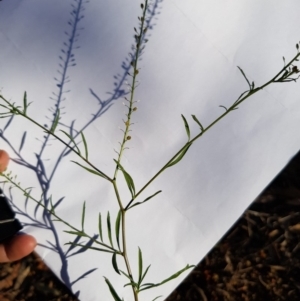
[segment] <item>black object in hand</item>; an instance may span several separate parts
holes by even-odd
[[[15,213],[12,209],[7,199],[3,193],[3,192],[0,188],[0,243],[10,238],[16,234],[16,233],[22,229],[22,226],[20,222],[16,219],[15,218]]]

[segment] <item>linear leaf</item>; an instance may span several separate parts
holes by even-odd
[[[24,107],[23,109],[23,113],[26,117],[27,109],[31,103],[32,102],[28,103],[27,102],[27,93],[25,90],[23,100],[23,107]]]
[[[53,206],[54,209],[57,208],[64,199],[66,197],[63,197],[59,199]]]
[[[77,244],[77,246],[81,245],[81,248],[76,251],[73,253],[67,256],[70,257],[84,252],[92,246],[95,240],[96,238],[97,240],[98,235],[95,235],[91,238],[87,241],[87,242],[83,244],[82,242],[80,245],[79,241],[76,241],[77,238],[76,237],[73,243],[73,247],[72,244],[70,248],[74,248],[75,247],[74,244]],[[79,237],[78,237],[79,239],[81,238]]]
[[[158,194],[162,192],[161,190],[159,191],[158,191],[152,195],[148,197],[142,202],[138,202],[129,207],[128,210],[134,207],[142,204],[148,201],[152,198],[156,196]]]
[[[115,224],[115,228],[116,240],[120,251],[120,241],[119,243],[120,229],[121,219],[122,217],[121,210],[119,210],[116,220]]]
[[[127,286],[130,285],[134,287],[138,288],[138,284],[133,281],[132,276],[131,278],[128,274],[121,270],[119,270],[124,276],[128,278],[130,282],[124,285],[125,288]]]
[[[85,215],[86,203],[84,200],[82,212],[81,224],[82,228],[82,232],[84,232],[84,227]]]
[[[102,225],[102,222],[101,213],[99,213],[98,226],[100,238],[103,243]]]
[[[151,266],[150,264],[146,269],[144,273],[143,274],[142,278],[141,279],[141,284],[144,279],[147,273]]]
[[[86,236],[83,232],[77,231],[72,231],[64,230],[63,232],[74,235],[77,235],[82,237],[86,237]]]
[[[76,246],[72,245],[78,243],[81,238],[82,237],[78,236],[76,237],[75,237],[72,243],[68,249],[65,253],[66,257],[70,251]]]
[[[70,245],[84,247],[82,248],[89,249],[99,251],[108,253],[112,253],[112,254],[116,252],[108,249],[99,248],[90,246],[86,246],[81,244],[77,244],[70,242],[67,243],[64,245]]]
[[[152,301],[158,300],[157,299],[162,297],[162,295],[155,297]]]
[[[135,187],[134,182],[132,178],[125,170],[120,163],[115,160],[114,160],[118,167],[122,172],[124,176],[125,180],[132,196],[133,199],[135,195]]]
[[[23,110],[24,115],[26,115],[27,105],[27,94],[25,90],[24,94],[23,101],[24,112]]]
[[[116,260],[117,255],[115,252],[112,257],[112,263],[113,267],[117,274],[118,273],[120,276],[120,272],[117,264],[117,258]]]
[[[160,286],[167,282],[172,280],[176,278],[182,274],[182,273],[191,268],[195,266],[192,265],[187,265],[186,267],[180,270],[161,282],[156,284],[151,283],[147,283],[141,286],[145,286],[143,288],[138,291],[141,291],[146,290],[151,288]]]
[[[108,211],[107,218],[107,226],[108,236],[111,246],[113,247],[112,235],[111,230],[110,214]]]
[[[131,280],[131,279],[128,274],[121,270],[119,270],[120,272],[130,280]]]
[[[54,133],[59,121],[60,117],[60,110],[58,109],[56,113],[55,117],[50,130],[51,133]]]
[[[94,170],[84,166],[78,162],[76,161],[71,160],[71,162],[72,162],[78,165],[86,170],[91,173],[99,176],[103,178],[107,179],[107,177],[97,171]]]
[[[169,163],[166,168],[170,167],[178,163],[184,156],[188,150],[191,145],[191,143],[187,143],[185,147],[183,149],[172,162]]]
[[[84,146],[85,152],[85,159],[88,160],[88,148],[86,140],[84,135],[82,131],[81,134],[81,135]]]
[[[188,123],[185,117],[183,117],[185,116],[181,114],[182,119],[183,119],[186,131],[188,137],[188,141],[190,141],[190,131]]]
[[[123,287],[132,286],[132,287],[136,287],[137,289],[137,284],[134,282],[128,282],[130,283],[126,283]]]
[[[222,105],[218,106],[225,109],[225,111],[229,111],[228,110],[225,106]]]
[[[106,282],[113,297],[115,301],[122,301],[121,299],[116,292],[114,288],[110,282],[106,277],[104,277],[105,281]]]
[[[143,263],[142,252],[139,246],[138,251],[138,286],[140,286],[142,277],[143,269]]]
[[[243,70],[238,66],[238,68],[247,82],[249,86],[250,91],[251,89],[251,85]]]
[[[202,132],[204,131],[204,128],[200,122],[195,115],[191,115],[195,122],[199,125]]]
[[[76,149],[79,155],[81,155],[80,149],[78,148],[77,144],[72,136],[65,131],[63,130],[59,130],[62,132],[69,138],[74,145],[74,146]]]

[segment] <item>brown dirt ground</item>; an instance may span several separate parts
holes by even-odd
[[[300,300],[300,155],[299,153],[281,173],[245,212],[241,218],[199,264],[182,283],[165,301],[277,301],[281,300],[292,301]],[[0,265],[0,301],[73,301],[77,300],[55,277],[52,273],[34,253],[20,261]]]

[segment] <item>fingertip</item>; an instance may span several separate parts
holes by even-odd
[[[4,150],[0,150],[0,173],[1,173],[6,170],[7,167],[10,159],[8,153]]]
[[[36,240],[33,236],[25,234],[20,234],[22,235],[17,235],[10,240],[5,246],[6,258],[7,256],[8,261],[15,261],[20,259],[28,255],[33,251],[37,244]]]

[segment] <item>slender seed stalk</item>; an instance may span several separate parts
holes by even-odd
[[[126,142],[130,139],[129,134],[131,123],[131,117],[133,110],[134,99],[137,80],[137,76],[139,72],[138,67],[138,63],[140,55],[143,38],[145,27],[144,29],[144,25],[146,20],[146,14],[148,6],[148,0],[145,0],[142,17],[140,18],[141,22],[139,34],[137,37],[136,42],[137,42],[136,47],[135,56],[132,62],[133,68],[133,72],[132,76],[130,96],[129,100],[125,99],[129,102],[128,108],[127,119],[124,123],[125,123],[125,128],[123,138],[118,156],[113,179],[112,184],[113,182],[114,189],[119,206],[121,211],[122,219],[121,231],[122,235],[122,254],[128,274],[133,282],[133,277],[127,251],[126,223],[126,211],[123,206],[118,190],[117,182],[116,181],[118,173],[119,167],[125,147]],[[134,301],[138,301],[138,291],[135,286],[131,285],[134,298]]]
[[[117,161],[119,164],[121,161],[122,155],[124,151],[126,142],[130,139],[128,135],[130,130],[131,122],[131,117],[133,110],[134,97],[135,93],[136,83],[136,79],[139,72],[138,67],[138,62],[140,54],[142,43],[144,31],[144,26],[146,18],[146,14],[148,6],[148,0],[146,0],[145,5],[143,11],[143,15],[141,19],[141,24],[139,34],[137,41],[135,55],[133,62],[133,68],[132,81],[130,87],[131,87],[129,103],[127,116],[127,120],[125,122],[125,128],[123,138],[121,145],[120,150]],[[114,174],[114,180],[117,176],[118,170],[118,164],[116,164],[116,166]]]

